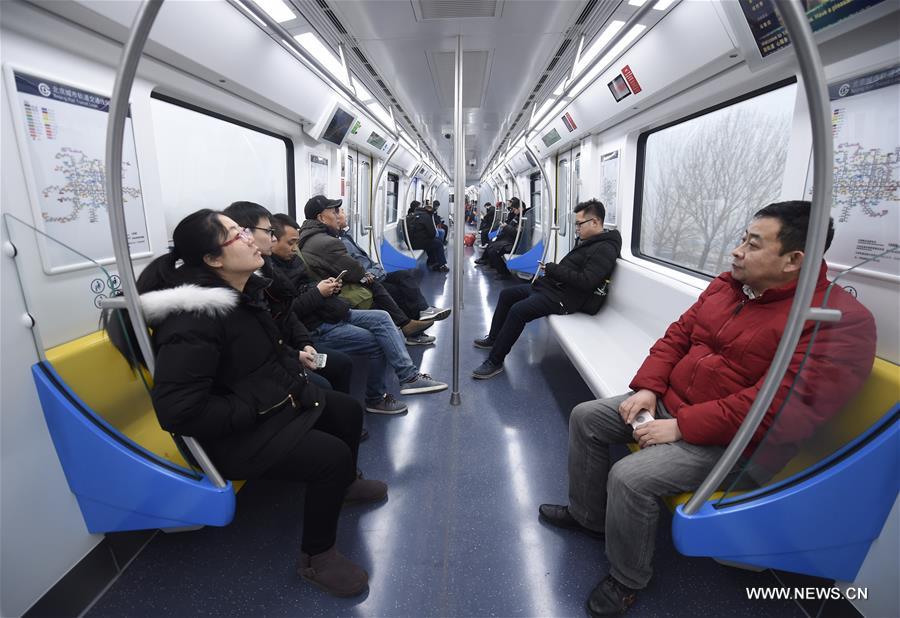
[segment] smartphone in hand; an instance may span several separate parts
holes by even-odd
[[[335,279],[336,281],[340,282],[347,273],[348,271],[345,269],[340,272]]]
[[[320,369],[325,367],[327,360],[327,354],[317,353],[314,356],[314,363],[316,369]]]

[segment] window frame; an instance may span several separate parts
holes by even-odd
[[[288,213],[292,218],[296,219],[296,189],[295,166],[294,144],[291,138],[241,120],[236,119],[189,102],[153,90],[150,95],[151,99],[155,99],[247,129],[281,140],[285,144],[286,154],[287,201]]]
[[[673,269],[682,273],[709,281],[715,279],[718,275],[713,275],[678,264],[653,256],[641,253],[640,246],[645,166],[647,139],[653,134],[700,117],[796,83],[796,75],[787,78],[742,94],[657,127],[640,133],[638,137],[636,157],[634,201],[632,220],[631,241],[631,252],[634,257],[649,261],[669,269]]]

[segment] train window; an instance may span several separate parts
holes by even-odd
[[[151,106],[154,124],[154,134],[166,225],[169,236],[183,216],[203,207],[221,209],[238,200],[254,201],[274,212],[295,214],[294,149],[291,139],[153,92]]]
[[[368,232],[367,228],[370,226],[370,192],[371,188],[370,167],[370,163],[367,161],[359,161],[358,176],[357,197],[358,211],[358,215],[360,218],[360,235],[366,235]]]
[[[399,179],[398,175],[391,173],[387,173],[386,198],[386,223],[395,223],[398,219],[398,199]]]
[[[329,163],[329,159],[312,153],[309,162],[309,196],[322,195],[327,195]]]
[[[639,137],[635,220],[641,223],[634,228],[632,243],[634,253],[699,273],[714,276],[727,266],[731,250],[737,243],[752,213],[779,197],[786,163],[797,84],[782,83],[760,92],[756,92],[644,134]]]
[[[530,206],[532,210],[535,224],[540,224],[542,219],[541,190],[541,177],[540,173],[535,173],[530,175]]]

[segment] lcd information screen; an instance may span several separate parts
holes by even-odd
[[[322,139],[338,146],[341,145],[355,117],[338,107],[335,111],[322,136]]]
[[[624,77],[620,74],[615,77],[612,81],[608,83],[608,87],[617,103],[618,102],[630,95],[631,91]]]
[[[775,9],[774,0],[740,0],[740,6],[762,57],[765,57],[790,44],[788,36]],[[886,0],[802,0],[813,32],[836,23],[865,9],[881,3]]]
[[[561,137],[559,133],[555,128],[542,137],[542,140],[546,147],[548,147],[559,141]]]
[[[380,150],[383,148],[386,143],[385,139],[375,132],[372,132],[367,140],[367,143]]]

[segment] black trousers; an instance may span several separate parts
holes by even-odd
[[[484,253],[484,255],[489,265],[495,269],[500,274],[511,274],[503,256],[511,251],[512,247],[512,243],[506,242],[497,242],[495,241],[488,246]]]
[[[423,249],[427,255],[427,266],[431,267],[436,266],[440,266],[446,264],[446,258],[443,245],[440,239],[435,237],[420,247],[416,247]]]
[[[480,238],[482,246],[489,244],[489,239],[488,235],[491,230],[490,226],[480,229]]]
[[[356,476],[359,440],[362,426],[363,410],[359,402],[347,395],[333,391],[324,391],[326,406],[325,410],[311,430],[271,468],[262,475],[264,479],[298,481],[307,483],[304,506],[301,550],[311,555],[325,551],[335,544],[337,523],[346,490]]]
[[[408,323],[410,319],[404,311],[400,308],[390,292],[386,288],[381,282],[374,281],[369,287],[373,295],[373,308],[387,311],[395,325],[401,327]]]
[[[388,273],[381,283],[385,288],[406,316],[411,319],[418,319],[420,312],[428,308],[429,304],[424,297],[412,272],[405,270]]]
[[[492,321],[489,337],[495,341],[488,358],[496,364],[502,363],[528,322],[552,314],[564,314],[564,308],[557,302],[535,290],[529,283],[505,288],[500,294]]]
[[[326,366],[314,372],[310,372],[309,376],[317,376],[327,381],[326,387],[346,394],[350,393],[352,378],[353,365],[352,358],[343,352],[327,347],[316,347],[317,352],[327,355]]]

